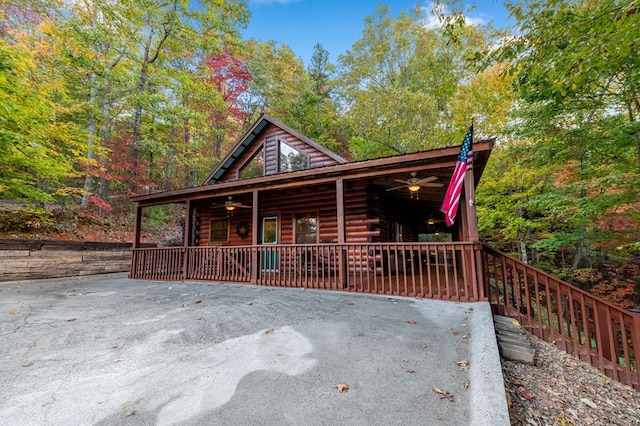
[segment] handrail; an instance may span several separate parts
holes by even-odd
[[[631,313],[551,275],[541,270],[484,245],[482,250],[486,293],[495,313],[516,318],[529,332],[546,341],[556,343],[558,347],[595,366],[607,376],[640,390],[640,314]]]

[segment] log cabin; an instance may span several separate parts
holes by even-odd
[[[531,333],[598,367],[604,374],[640,389],[640,315],[628,312],[544,272],[485,245],[479,241],[474,193],[494,145],[494,139],[472,143],[473,167],[467,169],[458,212],[452,226],[446,226],[440,209],[461,151],[459,145],[368,160],[350,162],[264,113],[231,149],[200,186],[133,197],[136,209],[130,278],[148,280],[194,280],[322,289],[468,302],[489,301],[494,312],[515,318]],[[176,203],[185,207],[182,244],[176,247],[146,248],[140,246],[143,208]]]
[[[350,162],[264,113],[227,154],[201,186],[134,197],[138,206],[131,276],[135,278],[214,280],[285,286],[338,289],[459,300],[482,300],[480,250],[473,194],[493,146],[493,139],[473,144],[473,170],[469,171],[457,219],[452,227],[446,227],[440,209],[461,148],[451,147],[362,161]],[[183,246],[163,251],[163,258],[148,258],[158,250],[139,250],[141,208],[166,203],[184,203],[186,211]]]

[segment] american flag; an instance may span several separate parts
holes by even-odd
[[[450,182],[442,205],[441,210],[445,215],[445,222],[447,226],[453,225],[457,212],[466,170],[473,170],[473,154],[472,150],[473,136],[473,124],[471,124],[465,136],[460,152],[457,163]]]

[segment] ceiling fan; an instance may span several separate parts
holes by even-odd
[[[232,196],[229,196],[227,200],[223,204],[217,203],[213,203],[212,206],[217,207],[225,207],[227,211],[231,212],[237,208],[251,208],[251,206],[245,205],[239,202],[237,202],[233,201]]]
[[[438,177],[434,176],[423,178],[418,178],[416,172],[411,172],[411,178],[404,180],[394,179],[395,182],[402,183],[403,185],[386,189],[386,191],[390,191],[403,188],[407,188],[411,193],[417,192],[422,187],[433,187],[437,188],[445,186],[444,184],[435,182],[434,181],[438,180]]]

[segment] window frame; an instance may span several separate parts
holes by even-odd
[[[277,139],[277,173],[284,173],[303,170],[308,170],[310,167],[310,158],[308,154],[297,149],[290,144],[284,139]],[[302,169],[290,170],[282,170],[281,165],[281,160],[282,152],[281,145],[284,144],[290,149],[298,153],[298,155],[304,156],[306,160],[306,167]]]
[[[229,229],[230,225],[230,221],[228,217],[211,217],[209,224],[209,242],[214,244],[227,243],[229,242],[229,238],[230,234]],[[226,222],[226,235],[225,239],[214,239],[214,229],[213,222],[222,222]],[[221,232],[223,230],[218,230]]]
[[[312,244],[318,244],[320,235],[320,219],[318,211],[307,211],[303,212],[298,212],[293,215],[293,243],[297,245]],[[297,226],[298,224],[298,218],[303,216],[307,216],[315,218],[315,243],[302,242],[298,242],[298,235],[308,235],[312,233],[300,233]]]

